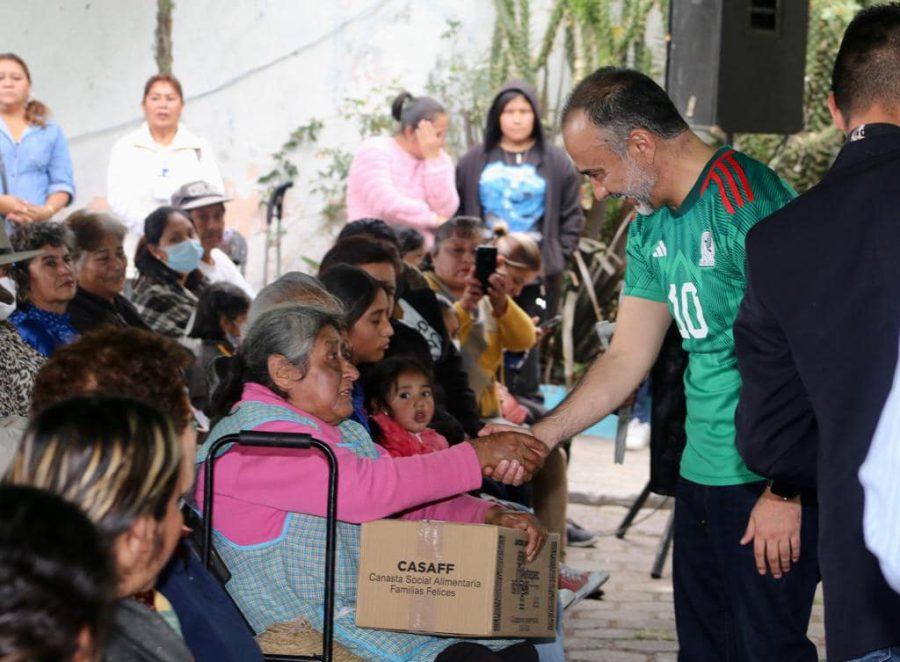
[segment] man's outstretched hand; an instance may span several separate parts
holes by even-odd
[[[501,464],[504,478],[509,477],[505,482],[515,485],[520,485],[530,480],[535,472],[541,467],[548,452],[547,446],[532,436],[523,432],[519,429],[505,429],[481,436],[468,442],[474,447],[485,476],[496,476]]]
[[[524,472],[522,466],[514,459],[504,459],[492,468],[484,468],[484,475],[504,484],[520,485],[525,482],[531,478],[523,478]],[[503,424],[491,423],[483,427],[479,432],[479,437],[486,437],[501,433],[516,433],[523,434],[522,428]],[[541,446],[540,451],[544,459],[548,455],[551,449],[540,440],[528,435],[532,439],[538,442]]]

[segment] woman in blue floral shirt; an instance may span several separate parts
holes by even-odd
[[[41,250],[39,255],[14,264],[11,273],[17,288],[17,309],[9,318],[23,339],[43,356],[50,356],[58,346],[68,344],[78,337],[78,333],[71,323],[66,308],[75,295],[77,282],[72,250],[73,241],[70,232],[65,226],[48,221],[44,221],[21,226],[12,239],[13,247],[18,251]]]

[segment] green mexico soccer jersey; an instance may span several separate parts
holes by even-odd
[[[747,468],[736,450],[734,416],[740,389],[740,377],[737,371],[732,326],[745,291],[745,235],[754,224],[779,209],[795,197],[795,192],[768,167],[726,146],[717,151],[678,210],[663,208],[649,216],[638,216],[629,228],[624,295],[665,302],[681,334],[690,361],[685,376],[687,408],[686,430],[687,442],[679,471],[684,478],[701,484],[719,486],[745,483],[761,479]]]

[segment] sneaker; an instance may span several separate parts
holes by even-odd
[[[627,450],[641,450],[647,448],[650,443],[650,424],[641,421],[637,419],[631,419],[628,424],[625,446]]]
[[[597,535],[592,532],[585,529],[573,521],[568,518],[566,532],[566,542],[567,546],[587,548],[595,546],[598,541]]]
[[[570,608],[588,596],[596,592],[599,587],[609,579],[609,573],[602,571],[581,571],[564,564],[559,564],[558,593],[564,610]]]

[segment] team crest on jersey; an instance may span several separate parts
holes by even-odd
[[[700,248],[701,256],[698,265],[701,267],[710,268],[715,266],[715,247],[712,236],[711,231],[704,231],[701,236],[701,244]]]

